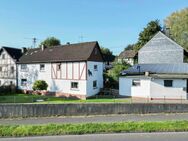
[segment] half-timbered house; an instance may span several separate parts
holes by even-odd
[[[2,47],[0,50],[0,86],[5,85],[16,85],[17,71],[16,64],[21,56],[22,54],[22,50],[20,49],[8,47]]]
[[[32,49],[28,50],[20,59],[18,66],[18,88],[22,90],[32,90],[33,83],[37,80],[45,80],[48,84],[48,90],[51,94],[55,94],[57,96],[73,97],[78,98],[84,99],[88,97],[92,96],[98,93],[103,86],[103,59],[100,48],[98,42],[86,42],[84,43],[70,44],[48,48],[44,47]]]

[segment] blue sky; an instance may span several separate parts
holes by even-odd
[[[188,6],[188,0],[0,0],[0,46],[11,46],[16,47],[31,46],[32,44],[31,40],[26,38],[35,37],[39,39],[38,42],[39,42],[50,36],[54,36],[60,39],[63,45],[67,42],[75,43],[82,41],[99,41],[100,45],[111,49],[116,54],[123,50],[126,45],[136,42],[140,31],[145,27],[148,22],[152,20],[159,19],[162,25],[164,19],[173,12],[179,10]],[[83,39],[79,38],[83,35]]]

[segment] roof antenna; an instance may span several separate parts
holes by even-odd
[[[32,40],[32,44],[34,44],[30,47],[32,48],[35,48],[36,46],[37,40],[40,40],[35,37],[32,38],[24,38],[27,39],[31,39]]]

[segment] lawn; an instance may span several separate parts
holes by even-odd
[[[188,131],[188,121],[165,121],[161,122],[128,122],[108,123],[94,123],[74,124],[56,124],[36,125],[0,125],[0,137],[13,137],[30,136],[34,136],[53,135],[57,135],[78,134],[84,134],[105,133],[110,133],[131,132],[173,132]]]
[[[6,95],[0,96],[0,103],[28,103],[45,104],[53,104],[70,103],[93,103],[97,102],[102,103],[119,102],[128,102],[131,100],[127,99],[122,99],[106,98],[99,98],[83,100],[74,100],[68,99],[57,97],[48,96],[34,95],[19,94],[15,94],[13,95]],[[44,101],[41,101],[42,100]]]

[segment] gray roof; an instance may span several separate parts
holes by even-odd
[[[121,72],[122,75],[132,75],[136,74],[134,75],[142,74],[146,72],[149,72],[155,74],[188,74],[188,63],[182,63],[178,64],[139,64],[135,65],[132,67],[128,69]]]

